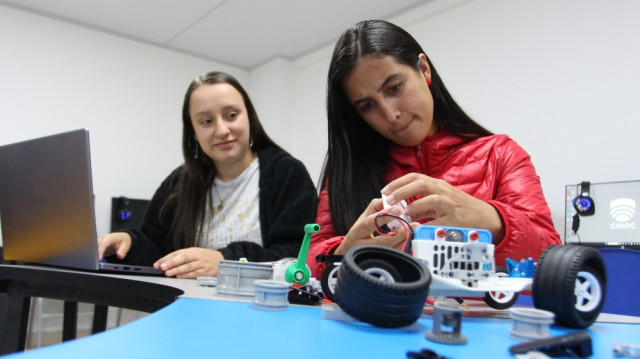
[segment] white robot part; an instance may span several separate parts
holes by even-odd
[[[394,206],[398,206],[402,211],[402,213],[398,216],[400,217],[409,223],[411,223],[411,218],[407,215],[404,212],[407,206],[407,204],[405,200],[403,200],[399,202]],[[399,220],[395,219],[394,220],[387,224],[387,226],[391,229],[397,229],[401,227],[401,224]],[[386,200],[387,196],[383,194],[381,194],[383,203],[383,206],[385,210],[391,208],[392,206],[388,204]]]

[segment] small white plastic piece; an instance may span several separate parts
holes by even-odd
[[[640,358],[640,345],[635,345],[623,343],[614,343],[613,352],[614,350],[614,356],[619,357]]]
[[[510,308],[510,316],[513,321],[513,326],[510,330],[510,336],[514,339],[519,340],[524,342],[551,337],[549,330],[549,325],[553,323],[555,317],[554,313],[548,311],[532,308]]]
[[[517,359],[547,359],[552,358],[547,355],[541,352],[534,351],[530,351],[530,352],[523,354],[516,354],[515,357]]]
[[[321,317],[324,319],[339,321],[348,322],[353,322],[358,320],[345,313],[337,304],[322,304],[322,310]]]
[[[199,276],[201,277],[197,277],[196,281],[197,285],[201,286],[210,287],[215,287],[217,282],[217,278],[215,277],[211,277]]]
[[[399,202],[394,206],[398,206],[402,211],[402,214],[400,215],[399,216],[409,223],[411,223],[411,218],[407,215],[404,212],[407,206],[407,204],[405,200],[403,200]],[[387,226],[392,229],[397,229],[402,227],[401,223],[396,219],[394,219],[394,220],[388,223]],[[383,207],[385,210],[391,207],[393,207],[392,206],[388,204],[386,200],[387,196],[383,194],[381,194],[383,203]]]
[[[255,294],[252,306],[257,309],[274,311],[287,309],[289,304],[288,301],[288,294],[291,287],[289,283],[285,282],[270,280],[257,280],[254,282],[255,286]]]

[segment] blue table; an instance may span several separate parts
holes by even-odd
[[[462,326],[462,333],[468,337],[468,344],[460,346],[437,344],[424,338],[425,331],[432,329],[432,316],[424,315],[412,326],[399,329],[381,329],[362,323],[323,319],[319,307],[290,306],[287,310],[270,312],[253,308],[250,303],[189,298],[180,298],[173,303],[139,320],[109,331],[72,341],[23,353],[10,355],[6,358],[155,358],[355,358],[406,358],[406,352],[430,348],[439,354],[454,358],[513,358],[508,351],[508,346],[520,343],[508,336],[513,323],[508,319],[465,317]],[[617,342],[640,344],[640,324],[617,324],[596,322],[586,330],[592,337],[594,358],[612,358],[613,344]],[[552,326],[549,330],[553,336],[571,333],[575,330]]]

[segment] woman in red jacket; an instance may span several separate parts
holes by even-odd
[[[492,232],[497,265],[504,265],[505,259],[537,258],[548,245],[561,243],[559,235],[554,228],[540,182],[529,156],[517,143],[505,135],[494,135],[471,119],[456,103],[423,50],[413,37],[402,29],[386,21],[362,21],[343,33],[335,47],[329,70],[327,100],[329,143],[316,221],[322,229],[312,238],[308,262],[315,277],[319,279],[324,265],[315,261],[316,254],[343,254],[350,248],[368,243],[401,249],[406,237],[401,229],[395,236],[375,236],[375,218],[383,209],[381,193],[387,196],[387,202],[393,205],[404,199],[409,204],[403,212],[414,221],[435,225],[480,228]],[[387,211],[397,215],[403,213],[397,205]]]

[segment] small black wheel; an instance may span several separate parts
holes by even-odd
[[[350,249],[345,255],[338,270],[338,278],[335,289],[336,303],[348,314],[357,319],[375,326],[393,328],[411,325],[420,317],[426,300],[431,282],[431,276],[426,265],[407,254],[391,248],[379,246],[362,246]]]
[[[534,306],[539,309],[547,310],[554,313],[556,323],[563,326],[581,329],[588,327],[596,320],[604,304],[606,289],[606,271],[603,258],[597,250],[589,247],[574,245],[549,246],[541,255],[535,270],[532,288]]]
[[[324,296],[328,299],[334,302],[336,301],[335,296],[335,288],[337,280],[339,265],[332,263],[328,263],[322,273],[321,282],[321,286]]]
[[[486,304],[495,309],[502,310],[507,309],[513,306],[519,297],[519,293],[510,291],[490,291],[485,293],[484,300]],[[508,275],[508,271],[506,267],[497,266],[495,276],[498,277],[504,277]]]

